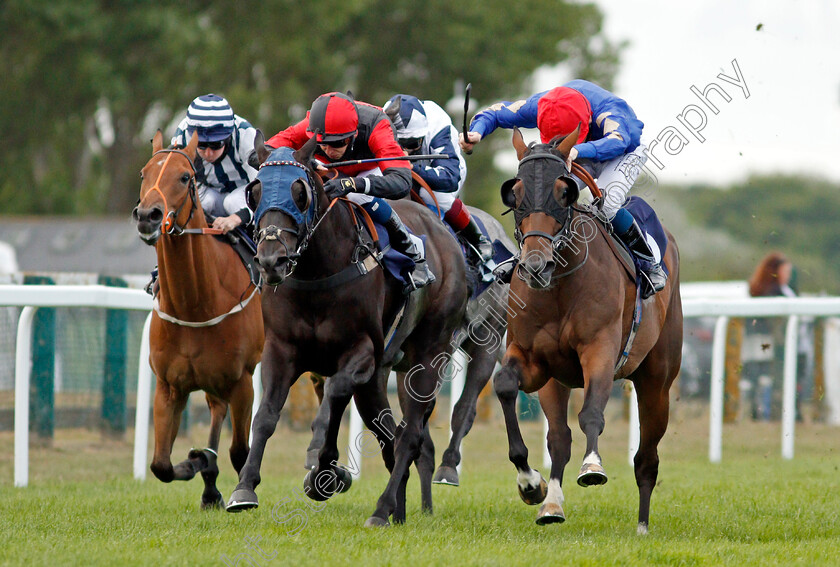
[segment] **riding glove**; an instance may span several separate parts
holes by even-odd
[[[324,184],[324,189],[328,198],[332,199],[345,196],[349,193],[358,191],[357,190],[355,178],[349,177],[345,177],[343,178],[331,179]]]

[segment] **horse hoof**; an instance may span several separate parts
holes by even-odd
[[[459,476],[456,468],[441,465],[436,472],[432,481],[435,484],[447,485],[457,487],[459,486]]]
[[[646,523],[640,522],[637,527],[637,535],[642,536],[647,536],[648,534],[648,524]]]
[[[381,528],[390,527],[390,523],[388,521],[375,516],[372,516],[365,521],[364,527],[369,528],[373,527],[376,528]]]
[[[540,509],[536,520],[536,524],[541,526],[556,523],[563,523],[565,520],[565,516],[561,506],[555,503],[545,503]]]
[[[352,477],[350,473],[341,467],[336,467],[315,473],[317,469],[313,469],[308,472],[304,480],[304,491],[309,498],[318,501],[325,501],[337,493],[342,493],[348,491],[352,483]]]
[[[216,500],[206,501],[202,498],[200,506],[200,510],[216,510],[225,509],[225,503],[221,493],[217,493]]]
[[[540,482],[538,486],[524,490],[523,490],[521,486],[517,485],[521,499],[528,505],[536,505],[541,503],[545,500],[547,493],[547,484],[544,478],[540,475]]]
[[[577,484],[583,487],[602,485],[607,482],[608,478],[603,468],[599,465],[595,463],[591,463],[582,465],[577,481]]]
[[[237,488],[231,495],[226,507],[226,511],[233,513],[258,507],[258,499],[255,492],[253,490],[242,488]]]
[[[343,493],[347,492],[350,488],[352,484],[352,476],[350,472],[345,469],[341,467],[336,467],[335,470],[337,475],[338,489],[338,493]]]

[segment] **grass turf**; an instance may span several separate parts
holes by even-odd
[[[574,481],[584,450],[583,435],[572,418],[573,450],[564,485],[566,521],[563,525],[535,526],[536,510],[519,501],[501,418],[477,425],[465,442],[462,487],[434,486],[434,516],[421,514],[415,469],[409,482],[407,524],[382,530],[362,529],[388,479],[378,456],[363,459],[363,476],[349,491],[321,504],[302,496],[303,458],[310,435],[280,426],[268,445],[259,488],[260,509],[238,514],[199,511],[201,480],[165,485],[150,475],[143,483],[131,479],[132,443],[101,440],[98,434],[78,430],[58,431],[51,447],[30,449],[30,486],[13,489],[13,459],[0,461],[0,564],[5,565],[405,565],[537,565],[541,564],[610,565],[808,565],[833,562],[840,537],[840,430],[820,424],[797,424],[795,460],[785,461],[780,458],[780,424],[747,422],[725,426],[722,464],[708,462],[708,425],[703,411],[676,403],[669,431],[660,446],[660,476],[652,501],[650,536],[636,537],[638,497],[632,470],[627,461],[627,428],[612,401],[600,449],[610,481],[605,486],[582,489]],[[523,421],[523,433],[531,451],[531,464],[549,476],[542,464],[542,424]],[[230,434],[223,432],[218,485],[227,499],[237,480],[225,452]],[[177,440],[172,460],[181,460],[190,446],[203,446],[206,429],[196,425],[187,437]],[[443,417],[435,419],[433,431],[439,460],[447,435]],[[5,455],[13,455],[12,434],[1,433],[0,448]]]

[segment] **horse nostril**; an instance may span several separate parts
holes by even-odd
[[[157,208],[153,208],[149,214],[149,221],[156,223],[163,221],[163,211]]]

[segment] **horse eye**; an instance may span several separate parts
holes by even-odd
[[[185,172],[182,176],[181,178],[181,182],[185,184],[190,180],[190,174]]]

